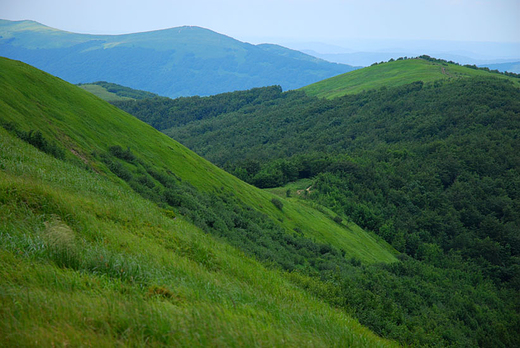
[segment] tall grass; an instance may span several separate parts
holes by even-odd
[[[261,346],[394,346],[392,342],[380,339],[347,315],[324,304],[291,283],[284,272],[268,269],[226,244],[212,238],[181,218],[172,219],[163,210],[124,187],[96,173],[56,159],[39,151],[0,129],[0,335],[3,346],[65,345],[80,346]]]

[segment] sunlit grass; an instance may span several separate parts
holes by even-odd
[[[421,59],[408,59],[384,63],[353,71],[318,82],[302,88],[308,95],[331,99],[349,94],[354,94],[374,89],[394,87],[412,83],[416,81],[431,82],[438,80],[444,80],[476,76],[490,76],[490,73],[485,71],[472,69],[454,64],[442,64]],[[520,80],[497,74],[491,74],[491,76],[508,79],[514,82],[520,87]]]
[[[315,299],[291,283],[283,272],[268,269],[226,244],[216,240],[180,218],[174,220],[166,216],[161,209],[127,189],[95,173],[55,159],[16,139],[0,129],[0,320],[0,337],[6,346],[62,345],[83,346],[145,345],[154,346],[390,346],[394,344],[376,336],[345,314]]]
[[[117,94],[110,92],[102,86],[93,84],[83,84],[79,86],[79,87],[91,93],[104,100],[112,102],[113,101],[117,101],[132,100],[132,98],[118,96]]]
[[[328,216],[309,206],[290,201],[284,202],[285,209],[281,211],[272,204],[273,194],[258,189],[241,181],[210,163],[170,138],[142,122],[79,88],[22,63],[0,58],[0,68],[10,74],[0,75],[0,90],[3,94],[0,100],[0,120],[16,123],[21,130],[39,129],[47,139],[58,139],[66,148],[67,158],[90,168],[121,184],[126,185],[112,174],[95,155],[107,151],[110,146],[118,145],[125,149],[133,149],[141,159],[153,165],[156,171],[173,172],[176,176],[203,191],[229,193],[237,197],[244,204],[266,215],[291,234],[296,227],[307,237],[330,243],[334,246],[349,253],[348,257],[354,257],[367,262],[391,262],[396,260],[386,248],[374,242],[372,238],[361,229],[346,229],[332,221]],[[54,174],[49,172],[55,163],[33,163],[37,177],[51,183],[56,188],[66,188],[68,182],[81,175],[72,175],[82,168],[70,169],[71,173]],[[29,165],[22,154],[9,165],[20,172]],[[108,192],[103,195],[118,195],[120,192]],[[102,191],[105,183],[96,184]],[[93,184],[84,180],[85,187]]]

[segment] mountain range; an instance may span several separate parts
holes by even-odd
[[[71,33],[48,27],[34,21],[16,21],[0,20],[0,56],[21,60],[72,83],[86,83],[98,81],[106,81],[171,97],[198,95],[208,95],[269,85],[279,85],[286,90],[299,88],[322,79],[353,70],[351,66],[329,62],[280,46],[268,44],[254,45],[242,42],[204,28],[188,26],[148,32],[120,35],[91,35]]]
[[[484,64],[479,66],[484,66],[494,70],[495,69],[501,71],[506,71],[520,74],[520,62],[519,60],[511,62],[504,63]]]
[[[374,63],[402,57],[414,57],[426,54],[438,58],[459,63],[490,67],[495,64],[515,62],[520,61],[520,42],[487,42],[445,41],[429,40],[425,41],[415,40],[361,40],[351,39],[339,42],[335,45],[331,45],[309,42],[305,43],[283,42],[283,45],[331,62],[342,63],[359,66],[369,66]],[[519,73],[520,71],[510,70],[499,67],[500,71]]]

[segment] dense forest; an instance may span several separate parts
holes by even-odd
[[[303,194],[287,189],[286,194],[331,208],[336,214],[378,234],[402,253],[401,262],[391,265],[362,266],[353,259],[347,267],[335,262],[338,271],[321,272],[320,276],[330,288],[325,289],[304,280],[301,284],[336,305],[348,308],[355,313],[361,322],[380,334],[408,344],[470,346],[513,346],[519,344],[520,238],[520,90],[507,80],[490,77],[442,81],[426,84],[418,82],[400,87],[380,89],[329,100],[311,98],[298,91],[282,93],[275,87],[208,98],[194,98],[169,101],[159,99],[116,104],[156,127],[240,178],[261,188],[277,187],[302,179],[312,179],[312,189]]]
[[[282,88],[279,86],[273,86],[262,88],[255,88],[250,90],[226,93],[205,97],[196,96],[190,97],[182,97],[174,99],[163,97],[147,98],[140,101],[120,101],[111,103],[139,118],[157,129],[162,130],[173,127],[177,127],[185,125],[194,121],[216,117],[220,115],[229,113],[240,110],[246,106],[258,106],[267,101],[272,101],[279,98],[285,98],[288,94],[282,94]]]

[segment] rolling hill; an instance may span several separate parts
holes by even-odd
[[[426,59],[416,58],[414,59],[402,59],[375,65],[326,79],[304,87],[301,89],[308,95],[323,98],[333,98],[342,96],[348,94],[354,94],[383,87],[393,87],[408,84],[416,81],[429,82],[479,76],[489,76],[490,72],[482,70],[473,69],[455,64],[433,59]],[[499,74],[495,74],[495,76],[507,79],[509,77]],[[513,79],[514,82],[520,85],[520,80]]]
[[[329,284],[341,284],[331,301],[341,305],[345,300],[360,322],[385,337],[393,338],[404,344],[420,346],[518,346],[520,342],[519,328],[520,254],[520,141],[520,90],[517,78],[440,61],[411,59],[385,63],[343,75],[348,86],[332,85],[325,81],[322,90],[330,99],[307,95],[305,90],[284,92],[275,86],[203,98],[159,99],[115,103],[247,182],[280,196],[326,207],[333,213],[377,234],[402,253],[398,262],[383,267],[369,266],[360,273],[352,272],[346,282],[329,277]],[[353,86],[350,74],[364,74],[367,91],[333,97],[338,90],[346,91]]]
[[[350,222],[340,222],[330,210],[289,198],[285,199],[253,187],[224,172],[158,131],[83,90],[25,64],[3,58],[0,62],[0,166],[0,338],[7,345],[80,345],[84,344],[103,345],[205,346],[212,345],[327,346],[348,344],[354,346],[395,346],[393,342],[381,339],[349,317],[328,295],[335,288],[316,275],[334,274],[341,279],[346,272],[377,264],[396,263],[395,251]]]
[[[198,95],[208,95],[271,85],[280,85],[285,89],[294,89],[355,69],[347,65],[331,63],[276,45],[251,45],[200,27],[181,27],[149,32],[120,35],[94,35],[78,34],[57,30],[32,21],[14,21],[0,20],[0,56],[23,61],[72,83],[89,83],[95,81],[106,81],[171,97]]]

